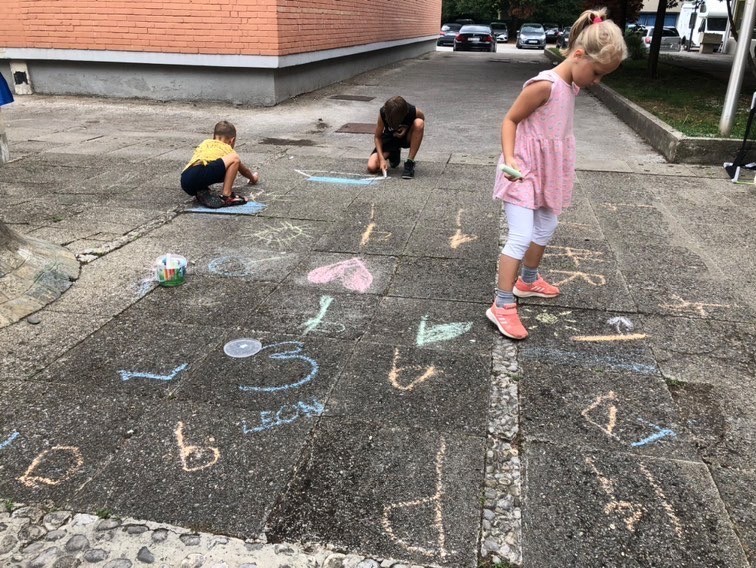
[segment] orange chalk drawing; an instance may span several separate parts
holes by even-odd
[[[457,228],[455,234],[449,238],[450,246],[453,250],[455,250],[464,244],[476,241],[479,237],[473,234],[466,234],[462,232],[461,216],[464,210],[465,209],[459,209],[456,218],[456,224]]]
[[[443,371],[438,370],[435,366],[428,366],[423,373],[407,384],[401,384],[399,380],[399,375],[406,370],[421,370],[424,368],[420,365],[414,365],[406,367],[397,367],[399,359],[399,349],[395,347],[392,368],[389,374],[389,381],[393,387],[401,391],[412,391],[415,387],[436,376],[443,374]]]
[[[604,286],[606,283],[606,279],[604,275],[598,274],[592,274],[576,271],[549,270],[550,273],[567,275],[567,277],[561,280],[552,284],[556,286],[561,286],[570,282],[580,279],[593,286]]]
[[[601,473],[596,467],[591,457],[585,457],[585,463],[590,466],[597,478],[601,488],[609,498],[609,502],[604,508],[605,515],[618,514],[622,519],[628,532],[635,532],[635,527],[642,517],[645,508],[639,504],[617,499],[614,482]]]
[[[617,422],[617,408],[615,403],[618,399],[614,391],[609,391],[607,394],[599,396],[593,403],[584,409],[581,413],[585,420],[598,428],[614,439],[619,440],[618,436],[613,433]],[[607,407],[607,422],[603,425],[595,421],[591,417],[591,413],[599,407]]]
[[[36,457],[23,475],[17,480],[27,487],[34,488],[40,485],[56,486],[69,479],[78,472],[84,463],[83,457],[79,448],[71,446],[55,446],[42,452]],[[42,466],[43,462],[53,454],[53,453],[68,453],[72,459],[73,463],[64,473],[55,479],[38,475],[32,475],[35,470]]]
[[[376,237],[373,240],[380,241],[386,241],[390,239],[392,235],[392,232],[380,231],[374,231],[377,226],[375,222],[375,209],[374,204],[371,204],[371,211],[370,222],[362,235],[360,243],[360,247],[366,246],[370,241],[375,232]]]
[[[202,470],[211,467],[216,464],[220,457],[220,452],[218,448],[210,446],[203,447],[186,444],[183,433],[184,423],[179,420],[175,432],[176,439],[179,447],[179,455],[183,470],[187,472],[193,472]],[[210,441],[213,441],[211,437]]]

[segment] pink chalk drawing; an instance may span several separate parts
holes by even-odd
[[[371,286],[373,279],[372,275],[364,264],[361,259],[355,257],[344,261],[314,269],[308,275],[308,279],[311,283],[318,284],[324,284],[335,280],[339,280],[345,288],[362,293],[366,292]]]

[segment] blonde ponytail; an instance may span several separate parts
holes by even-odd
[[[567,56],[579,48],[583,49],[587,56],[599,63],[604,64],[618,63],[628,56],[627,49],[622,32],[614,22],[606,19],[607,13],[606,7],[584,11],[575,22],[570,31],[570,38],[568,46],[562,53]]]

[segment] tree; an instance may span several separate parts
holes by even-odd
[[[658,60],[661,42],[663,27],[667,8],[677,6],[677,0],[659,0],[655,18],[655,22],[651,44],[649,48],[649,62],[648,69],[650,78],[655,79],[658,75]]]

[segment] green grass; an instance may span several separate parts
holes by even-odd
[[[688,70],[659,60],[658,78],[653,80],[648,77],[648,62],[644,60],[626,60],[619,69],[605,78],[603,82],[623,96],[687,135],[697,137],[719,137],[719,125],[727,83],[721,79]],[[752,94],[741,92],[731,137],[743,139]]]

